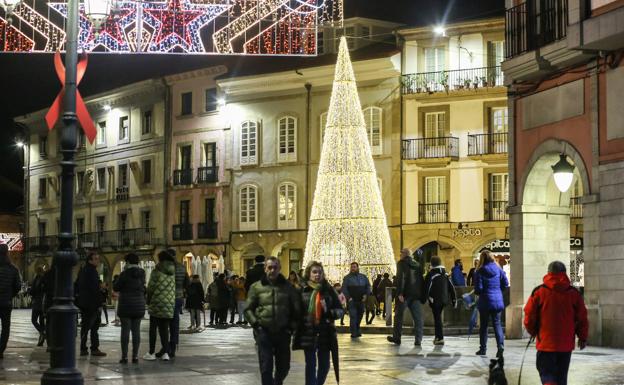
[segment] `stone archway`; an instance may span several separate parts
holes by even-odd
[[[560,260],[569,266],[570,256],[570,207],[571,189],[564,193],[559,192],[554,182],[551,166],[557,163],[560,154],[565,154],[576,169],[586,196],[591,191],[589,183],[590,177],[583,159],[575,148],[567,142],[556,140],[547,140],[535,149],[522,176],[514,182],[517,189],[516,206],[510,208],[510,253],[513,260],[511,264],[511,306],[507,307],[506,322],[506,329],[509,337],[518,338],[523,336],[522,320],[524,304],[534,288],[542,283],[542,277],[546,274],[548,264],[555,260]]]

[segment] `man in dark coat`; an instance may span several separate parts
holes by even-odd
[[[8,246],[5,244],[0,244],[0,319],[2,330],[0,336],[0,359],[2,359],[9,339],[12,308],[12,299],[18,294],[21,287],[20,275],[18,270],[10,261],[8,255]]]
[[[372,294],[371,285],[367,276],[359,272],[359,263],[354,261],[350,266],[350,272],[343,278],[342,291],[348,302],[348,307],[350,322],[350,328],[351,338],[357,338],[362,336],[360,326],[361,320],[364,314],[364,303],[367,296]]]
[[[401,258],[397,263],[396,288],[397,299],[396,300],[393,336],[387,336],[388,341],[398,345],[401,345],[401,338],[404,312],[406,307],[409,309],[413,319],[414,326],[415,346],[420,346],[423,334],[423,324],[421,304],[423,301],[424,288],[423,269],[419,262],[413,259],[409,249],[405,248],[401,250]]]
[[[99,337],[98,333],[101,315],[100,310],[103,301],[100,286],[100,282],[97,266],[99,266],[100,258],[97,253],[91,252],[87,257],[87,262],[80,271],[76,282],[77,294],[77,305],[81,312],[82,325],[81,325],[80,356],[86,356],[90,353],[87,347],[87,338],[90,334],[92,356],[106,356],[106,353],[99,351]]]
[[[434,345],[444,345],[444,338],[442,317],[442,313],[445,306],[452,302],[453,307],[456,307],[457,301],[455,289],[443,265],[440,257],[436,256],[431,256],[431,268],[425,279],[425,296],[432,310],[435,328],[435,332]]]
[[[248,292],[252,284],[260,280],[264,276],[265,272],[264,273],[265,268],[264,264],[265,258],[263,255],[257,255],[255,258],[255,265],[250,269],[246,272],[245,287],[246,292]]]

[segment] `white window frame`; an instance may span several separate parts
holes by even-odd
[[[446,176],[431,176],[429,177],[425,177],[424,186],[425,186],[424,197],[424,204],[434,204],[447,203],[447,195]],[[436,182],[436,191],[437,191],[435,199],[431,200],[430,195],[430,181],[432,182],[435,180]],[[442,187],[442,189],[439,188]]]
[[[491,121],[491,133],[503,133],[508,132],[508,107],[491,107],[491,115],[490,117]],[[498,116],[497,114],[502,114]]]
[[[371,106],[364,109],[363,111],[367,134],[372,155],[381,155],[383,151],[383,112],[382,108],[375,106]],[[379,126],[375,127],[374,121],[377,120]]]
[[[278,185],[277,196],[277,220],[279,229],[296,229],[297,225],[297,184],[290,182],[285,182]]]
[[[293,116],[284,116],[278,119],[277,125],[278,137],[277,156],[278,162],[293,162],[297,161],[297,138],[298,120]],[[281,152],[283,148],[285,152]]]
[[[436,112],[431,112],[425,113],[425,118],[424,139],[430,139],[435,138],[435,140],[425,140],[425,147],[440,146],[444,146],[446,133],[447,119],[446,112],[442,111],[438,111]]]
[[[120,144],[125,144],[130,142],[130,133],[131,127],[130,114],[125,115],[119,116],[118,121],[118,131],[119,135],[118,142]],[[122,122],[123,118],[126,118],[127,124],[127,130],[123,131],[122,130]],[[124,132],[126,136],[121,136],[122,132]]]
[[[118,163],[117,168],[117,178],[116,183],[117,181],[116,187],[120,188],[123,187],[130,187],[131,171],[129,162],[125,161],[122,161]],[[126,183],[124,186],[121,182],[122,176],[121,170],[122,166],[125,166],[126,170]]]
[[[424,68],[424,72],[441,72],[446,70],[446,49],[442,45],[437,47],[428,47],[424,48],[423,55],[424,63],[423,61]],[[433,55],[433,64],[431,67],[428,59],[432,56]]]
[[[96,167],[95,177],[96,181],[96,193],[104,193],[107,191],[108,181],[108,173],[106,167],[107,166]],[[102,186],[100,183],[99,174],[100,170],[103,170],[104,174],[104,182]]]
[[[97,122],[96,127],[97,132],[96,137],[96,148],[103,148],[107,146],[106,140],[107,124],[107,120],[101,120]]]
[[[239,227],[241,231],[255,231],[258,227],[258,189],[255,185],[251,185],[243,185],[239,190]]]
[[[241,123],[240,138],[241,142],[240,151],[240,165],[256,165],[258,160],[258,122],[247,120]]]
[[[509,173],[492,173],[490,180],[490,197],[492,201],[509,201]],[[496,185],[500,186],[500,191],[496,191],[495,186]]]

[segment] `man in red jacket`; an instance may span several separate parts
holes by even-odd
[[[548,265],[548,273],[543,279],[544,284],[535,288],[525,307],[524,325],[527,331],[536,338],[537,355],[536,364],[543,385],[567,385],[567,377],[571,356],[575,343],[575,335],[578,336],[578,345],[581,350],[585,348],[588,335],[588,326],[587,311],[582,297],[578,290],[571,286],[566,271],[565,265],[559,261],[554,261]]]

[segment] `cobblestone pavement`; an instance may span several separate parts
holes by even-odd
[[[167,384],[180,384],[181,379],[187,385],[203,384],[220,385],[230,384],[247,385],[260,383],[256,357],[251,330],[247,328],[208,329],[200,333],[181,335],[181,349],[175,360],[168,362],[141,362],[137,365],[121,365],[117,363],[119,359],[119,327],[109,326],[100,329],[101,349],[109,354],[103,358],[79,358],[77,365],[84,375],[86,383],[154,385]],[[397,347],[386,342],[385,335],[364,335],[361,339],[352,341],[347,333],[339,335],[341,372],[341,384],[351,385],[402,384],[487,384],[488,359],[473,355],[478,347],[478,338],[447,337],[445,346],[433,348],[432,337],[425,337],[422,349],[415,349],[410,338],[404,336],[404,344]],[[37,384],[47,365],[47,355],[44,348],[34,348],[37,336],[31,324],[29,310],[15,310],[13,314],[11,336],[4,360],[0,361],[0,384]],[[585,351],[573,353],[569,385],[624,384],[624,350],[589,347]],[[511,384],[517,384],[519,371],[527,340],[510,340],[505,343],[506,373]],[[304,384],[304,361],[302,352],[293,352],[291,368],[286,384]],[[535,368],[535,351],[533,345],[527,353],[522,374],[522,384],[540,384]],[[147,350],[147,321],[142,322],[142,354]],[[182,328],[188,326],[189,318],[186,313],[182,317]],[[336,384],[332,372],[326,384]],[[495,352],[494,342],[491,338],[490,351]]]

